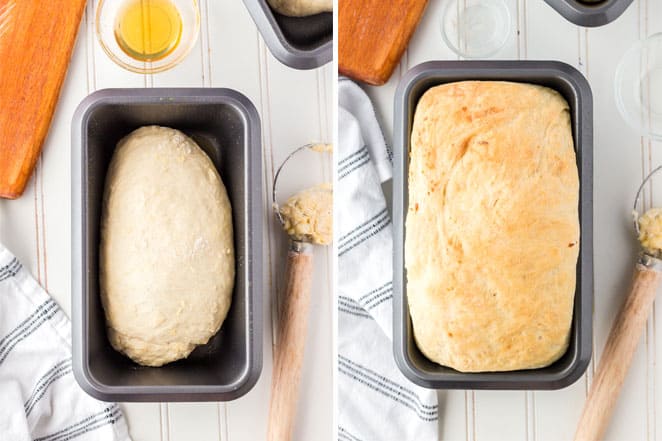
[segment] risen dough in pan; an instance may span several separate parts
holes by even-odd
[[[407,293],[416,342],[423,353],[434,362],[466,372],[503,371],[543,367],[557,360],[567,349],[572,316],[579,242],[578,204],[579,184],[567,102],[556,92],[544,87],[519,83],[470,81],[448,84],[432,88],[423,95],[416,108],[411,139],[405,254],[407,275]]]
[[[333,0],[268,0],[271,7],[278,12],[287,16],[299,17],[312,15],[324,12],[331,12],[333,9]]]
[[[141,365],[159,366],[188,356],[196,346],[206,343],[219,329],[227,314],[231,301],[235,270],[231,208],[225,188],[210,159],[191,139],[175,129],[152,126],[138,129],[120,141],[112,159],[106,180],[101,229],[100,260],[101,297],[106,316],[109,340],[113,347]]]

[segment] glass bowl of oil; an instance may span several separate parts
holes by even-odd
[[[138,73],[158,73],[172,68],[184,59],[195,45],[198,37],[200,25],[200,15],[197,0],[99,0],[96,15],[96,32],[102,48],[113,61],[125,69]]]

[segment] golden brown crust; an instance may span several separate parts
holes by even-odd
[[[407,273],[407,294],[417,343],[422,352],[433,361],[465,372],[504,371],[543,367],[557,360],[567,349],[573,306],[579,239],[578,206],[579,182],[567,103],[557,92],[544,87],[520,83],[467,81],[442,85],[429,89],[418,102],[412,131],[409,176],[409,205],[406,222],[405,256]]]

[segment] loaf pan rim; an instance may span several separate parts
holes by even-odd
[[[289,42],[283,33],[275,19],[271,9],[265,0],[242,0],[252,18],[270,51],[280,62],[290,67],[301,70],[306,70],[318,68],[332,61],[333,57],[333,37],[328,41],[318,46],[311,50],[302,50],[295,47]]]
[[[604,0],[593,5],[587,4],[577,0],[545,0],[546,3],[567,20],[574,24],[585,27],[598,27],[610,23],[620,17],[631,4],[634,0]]]
[[[394,244],[393,263],[394,278],[393,331],[393,348],[396,364],[405,376],[413,382],[423,387],[434,389],[550,390],[563,388],[575,382],[586,370],[592,355],[593,253],[593,217],[592,196],[593,192],[592,103],[592,93],[586,78],[572,66],[558,61],[528,61],[431,61],[414,66],[401,80],[396,91],[394,107],[394,172],[393,195]],[[555,77],[568,83],[577,97],[577,105],[572,120],[573,133],[580,177],[580,209],[581,246],[577,267],[582,273],[578,278],[573,313],[573,320],[570,339],[578,344],[571,364],[555,374],[539,369],[504,372],[464,373],[451,370],[446,373],[430,374],[419,368],[409,356],[407,348],[414,343],[406,297],[404,258],[406,174],[410,131],[409,108],[410,93],[418,82],[434,77],[446,77],[449,81],[440,81],[436,84],[465,80],[485,80],[527,82],[526,75],[530,80],[535,72],[538,79]]]
[[[250,312],[247,321],[247,363],[236,382],[226,385],[190,385],[110,386],[99,382],[91,372],[86,361],[89,346],[84,332],[88,323],[88,300],[83,294],[83,249],[85,242],[83,236],[83,202],[86,192],[83,182],[83,140],[86,125],[92,112],[101,105],[128,104],[204,104],[227,103],[239,111],[246,125],[246,163],[255,176],[244,176],[245,181],[252,179],[257,187],[262,188],[260,121],[259,114],[250,100],[240,92],[227,88],[109,88],[96,91],[85,97],[76,108],[72,120],[72,148],[71,152],[72,180],[71,194],[72,202],[72,270],[71,292],[72,300],[72,351],[74,376],[82,389],[95,398],[106,401],[147,402],[176,401],[230,401],[245,395],[258,381],[263,367],[262,340],[262,234],[250,237],[249,251],[258,255],[250,256],[251,276],[260,281],[251,285],[246,305]],[[251,224],[253,231],[262,232],[262,209],[261,197],[250,197],[248,209],[251,214]]]

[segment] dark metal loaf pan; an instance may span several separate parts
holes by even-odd
[[[394,312],[393,327],[395,359],[402,372],[415,383],[428,388],[441,389],[558,389],[571,384],[583,374],[590,360],[592,349],[593,260],[592,208],[592,96],[588,82],[577,70],[563,63],[542,61],[443,61],[425,63],[412,68],[401,81],[396,92],[394,125],[395,129],[393,200],[394,226]],[[577,264],[577,278],[570,344],[566,353],[552,365],[541,369],[491,373],[462,373],[430,361],[419,350],[414,340],[411,321],[408,308],[404,262],[405,216],[408,210],[408,171],[411,129],[417,103],[425,91],[436,85],[463,80],[495,80],[523,82],[547,86],[561,93],[570,105],[572,128],[580,180],[580,202],[579,211],[581,235],[580,252]]]
[[[609,23],[617,19],[626,10],[633,0],[612,0],[590,1],[566,0],[545,0],[549,5],[565,18],[569,21],[577,25],[587,27],[598,27]]]
[[[108,89],[91,94],[79,106],[72,121],[72,266],[73,366],[76,379],[84,390],[97,399],[119,401],[226,401],[240,397],[250,390],[260,375],[262,364],[262,186],[260,126],[259,116],[251,102],[238,92],[226,89]],[[188,358],[157,368],[139,366],[112,348],[107,340],[104,316],[100,301],[98,275],[98,251],[102,197],[107,169],[117,142],[136,128],[153,124],[176,128],[191,136],[208,154],[224,181],[232,206],[236,261],[236,276],[231,308],[219,332],[205,345],[198,347]]]
[[[333,14],[329,12],[303,17],[288,17],[273,11],[266,0],[243,0],[243,1],[271,52],[277,59],[286,65],[298,69],[313,69],[328,63],[333,59]]]

